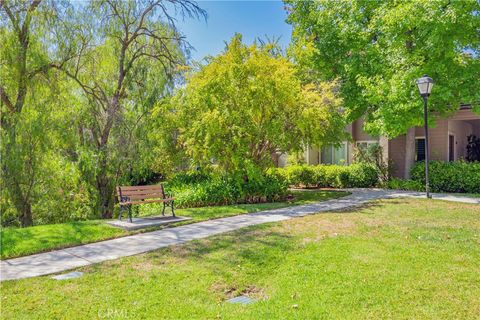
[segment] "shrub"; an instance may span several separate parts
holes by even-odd
[[[377,170],[374,165],[364,164],[354,164],[349,166],[346,174],[348,178],[344,183],[350,187],[371,187],[376,185],[379,179]]]
[[[480,193],[480,162],[475,162],[469,163],[461,161],[450,162],[430,161],[430,187],[432,192],[450,192],[454,193],[458,192],[467,193]],[[411,179],[425,185],[425,179],[424,162],[419,162],[414,165],[411,171]]]
[[[387,180],[389,168],[388,164],[384,162],[383,157],[383,148],[378,144],[372,144],[365,148],[359,147],[355,147],[353,157],[355,163],[361,163],[372,164],[375,168],[381,181]]]
[[[173,185],[188,185],[207,181],[211,180],[212,176],[201,170],[198,170],[194,171],[189,171],[181,172],[176,174],[170,179],[169,183]]]
[[[286,197],[288,185],[282,175],[273,170],[263,174],[254,176],[253,178],[245,179],[243,175],[237,174],[226,175],[188,172],[180,173],[173,177],[166,185],[166,190],[174,195],[176,199],[176,206],[181,207],[195,207],[244,203],[272,202],[282,200]]]
[[[480,138],[478,138],[474,135],[470,135],[466,138],[468,139],[467,150],[467,155],[466,160],[470,162],[479,161],[480,161]]]
[[[389,189],[401,190],[414,191],[425,191],[425,185],[421,183],[418,181],[408,180],[404,180],[396,178],[391,178],[393,179],[388,180],[385,186]]]
[[[278,169],[280,175],[283,175],[286,179],[289,185],[310,187],[308,186],[341,188],[356,187],[371,187],[376,185],[378,181],[378,174],[375,166],[370,164],[361,163],[347,166],[335,165],[318,165],[314,166],[302,165],[301,166],[297,165],[287,167],[282,169]]]
[[[303,186],[307,187],[312,186],[316,186],[315,172],[313,167],[308,165],[293,165],[285,168],[285,175],[286,179],[290,185],[299,186]]]

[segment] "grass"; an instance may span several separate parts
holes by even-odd
[[[62,248],[99,241],[133,234],[143,231],[135,231],[129,232],[106,224],[100,220],[93,221],[82,221],[78,222],[36,226],[27,228],[6,228],[1,230],[1,258],[4,259],[37,253]],[[323,201],[344,196],[349,193],[344,192],[315,190],[317,191],[292,191],[295,197],[294,201],[286,203],[287,202],[236,205],[182,209],[176,210],[176,214],[193,218],[188,223],[266,210],[295,205],[305,204],[319,201]],[[142,206],[141,214],[157,214],[161,211],[161,207],[156,204]]]
[[[480,198],[480,193],[447,193],[450,195],[457,196],[461,196],[475,198]]]
[[[2,317],[8,319],[21,318],[30,319],[71,318],[84,319],[97,318],[138,319],[152,318],[161,319],[369,319],[478,319],[480,312],[480,213],[479,206],[422,199],[397,199],[374,202],[362,208],[333,213],[326,213],[253,227],[136,256],[120,259],[77,269],[86,273],[81,278],[56,282],[48,276],[1,283],[2,301]],[[225,303],[226,299],[243,293],[260,301],[244,306]]]

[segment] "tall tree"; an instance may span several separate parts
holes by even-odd
[[[241,36],[237,34],[226,47],[224,52],[210,60],[208,64],[188,74],[185,88],[178,91],[171,106],[166,106],[164,111],[175,110],[179,121],[179,140],[189,155],[201,163],[209,163],[212,159],[225,170],[231,171],[236,170],[247,172],[252,167],[265,168],[272,165],[272,155],[276,152],[299,151],[306,144],[322,145],[323,143],[336,142],[343,136],[343,119],[339,108],[341,101],[334,93],[336,83],[309,84],[303,87],[297,76],[295,66],[270,44],[254,44],[250,46],[243,44]]]
[[[102,0],[76,8],[78,18],[60,26],[66,39],[64,47],[76,46],[76,58],[63,65],[54,66],[66,74],[80,88],[86,106],[79,130],[81,135],[81,159],[86,161],[80,162],[86,177],[96,189],[96,208],[102,218],[112,217],[114,187],[132,159],[128,157],[135,151],[134,130],[148,112],[147,106],[153,106],[152,100],[160,98],[172,84],[177,67],[185,62],[184,53],[189,49],[184,37],[176,28],[175,19],[170,12],[174,10],[185,16],[198,18],[205,15],[204,11],[194,2],[187,0],[172,0],[166,1],[154,0],[118,1]]]
[[[44,141],[40,125],[45,115],[41,109],[50,93],[48,89],[53,83],[47,74],[51,66],[50,58],[47,54],[48,45],[45,41],[48,35],[49,19],[55,15],[55,7],[50,7],[43,5],[41,0],[27,1],[11,1],[1,0],[0,5],[0,40],[2,44],[0,52],[0,62],[1,132],[2,146],[1,150],[2,164],[1,177],[3,196],[8,196],[16,210],[22,225],[27,226],[32,225],[32,201],[34,190],[38,180],[41,155],[39,151]],[[69,58],[65,55],[62,59],[55,60],[58,65],[62,65]],[[32,121],[32,117],[37,117],[36,121]]]
[[[429,105],[432,112],[444,116],[459,109],[460,103],[478,103],[480,99],[480,59],[480,39],[479,35],[480,17],[480,4],[477,0],[454,1],[374,1],[364,0],[342,1],[307,1],[285,0],[289,12],[288,21],[293,27],[293,44],[290,50],[304,70],[304,78],[339,79],[341,83],[340,91],[350,120],[354,120],[362,116],[366,117],[365,130],[376,135],[385,135],[391,138],[406,133],[409,128],[423,124],[422,117],[422,105],[414,80],[426,73],[436,81]],[[408,147],[413,148],[414,144],[410,143]]]

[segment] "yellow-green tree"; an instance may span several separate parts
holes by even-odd
[[[299,151],[307,144],[321,145],[325,143],[335,143],[344,136],[344,122],[340,111],[341,101],[334,93],[336,82],[311,84],[303,86],[296,74],[295,66],[286,58],[280,55],[271,44],[255,44],[248,46],[242,43],[242,35],[236,35],[226,47],[223,53],[210,59],[209,63],[188,74],[185,87],[178,91],[173,101],[171,108],[175,109],[179,123],[179,141],[191,157],[202,164],[214,162],[226,171],[245,170],[254,167],[266,168],[272,165],[272,155],[276,152],[288,152]]]

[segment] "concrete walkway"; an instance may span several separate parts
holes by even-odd
[[[235,230],[249,226],[280,221],[316,213],[347,208],[360,205],[372,200],[386,198],[417,197],[425,197],[423,193],[385,190],[379,189],[350,189],[351,195],[341,198],[313,204],[296,206],[212,220],[130,236],[44,253],[7,260],[0,262],[0,281],[32,277],[50,274],[105,261],[138,254],[173,245],[181,244],[189,241]],[[434,194],[434,199],[476,204],[480,204],[480,198],[472,198],[448,195]]]

